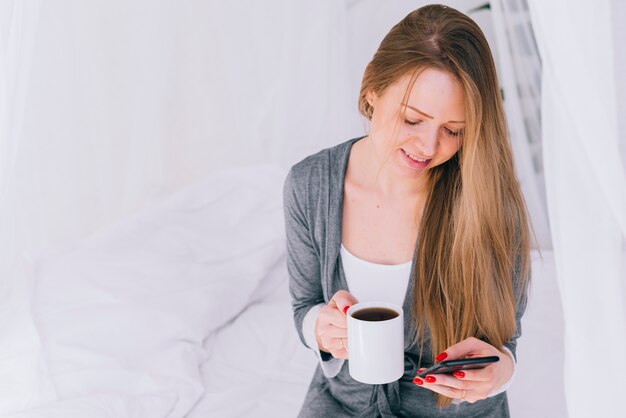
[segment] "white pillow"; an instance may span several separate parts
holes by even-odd
[[[70,249],[44,257],[33,283],[33,317],[40,334],[50,374],[60,399],[64,400],[103,392],[117,395],[166,399],[162,416],[183,417],[204,392],[198,366],[208,357],[201,343],[209,334],[238,315],[263,284],[272,268],[283,261],[285,251],[282,206],[283,170],[269,166],[257,166],[249,168],[222,172],[180,192],[159,206],[144,212]]]

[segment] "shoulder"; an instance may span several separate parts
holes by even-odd
[[[302,193],[306,191],[317,190],[324,186],[324,183],[328,183],[330,179],[341,177],[337,175],[343,170],[345,171],[344,160],[346,162],[352,143],[361,138],[355,138],[331,147],[323,149],[305,158],[291,167],[285,180],[284,189],[285,195],[290,194],[290,195]]]

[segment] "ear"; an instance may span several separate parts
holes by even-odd
[[[373,107],[377,98],[376,94],[371,90],[366,93],[366,99],[369,105]]]

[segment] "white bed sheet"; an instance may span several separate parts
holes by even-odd
[[[53,384],[57,402],[33,411],[34,415],[74,417],[110,416],[115,417],[182,417],[187,415],[205,392],[199,367],[209,358],[204,345],[218,329],[236,317],[257,299],[262,299],[275,288],[276,280],[270,273],[275,266],[284,264],[285,249],[282,204],[283,170],[270,166],[256,166],[215,174],[173,196],[162,203],[87,240],[42,256],[36,264],[30,277],[32,317],[41,341],[41,354],[47,368],[47,376]]]

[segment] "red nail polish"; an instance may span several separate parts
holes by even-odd
[[[423,381],[420,378],[416,377],[413,379],[413,383],[417,385],[423,385]]]
[[[349,310],[350,306],[345,306],[343,309],[344,316],[345,315],[347,315],[347,311]]]
[[[448,355],[447,354],[446,352],[443,352],[438,355],[437,354],[436,358],[435,358],[437,362],[440,362],[446,359]]]
[[[436,382],[436,378],[433,376],[426,376],[425,379],[426,382],[430,383],[434,383]]]
[[[426,368],[420,368],[418,371],[418,373],[420,373],[424,370],[426,370]]]
[[[453,372],[453,375],[458,378],[463,378],[465,377],[465,373],[461,371],[457,371]]]

